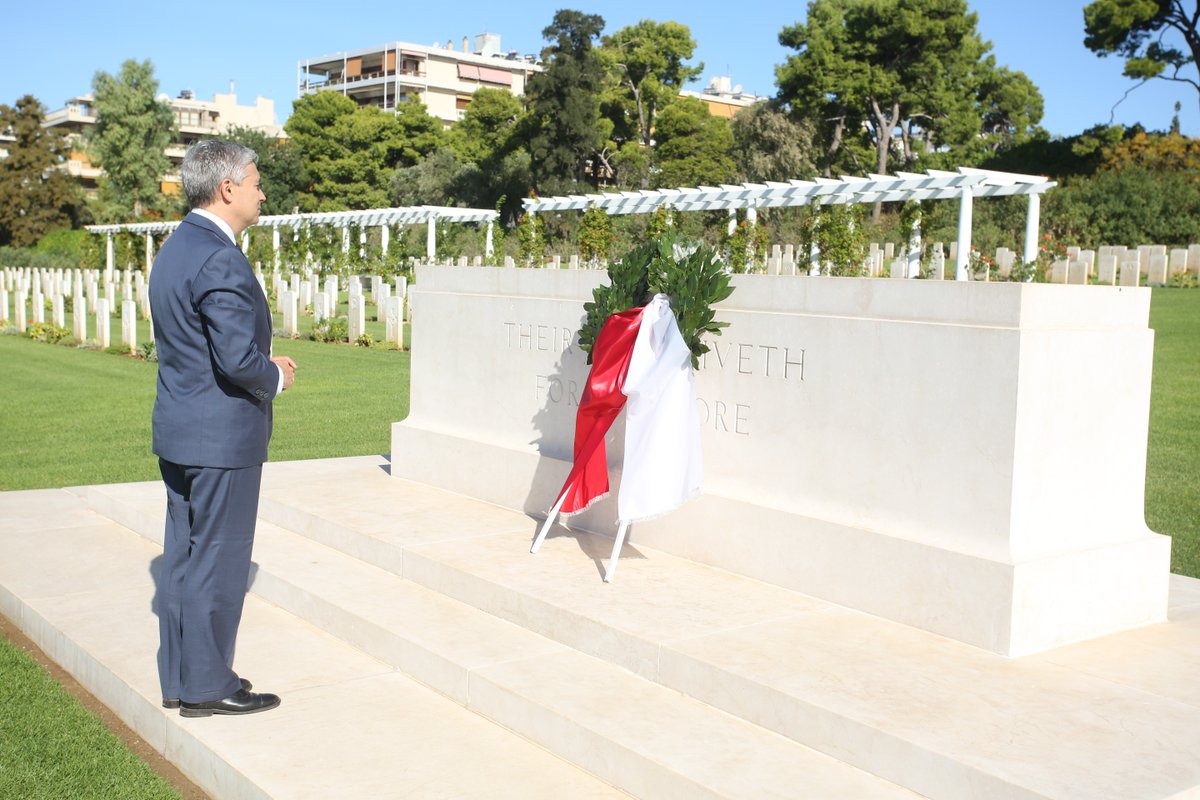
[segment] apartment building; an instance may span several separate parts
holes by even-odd
[[[301,60],[297,63],[298,96],[324,91],[338,91],[363,106],[372,106],[392,111],[410,98],[419,99],[432,115],[448,125],[461,119],[473,93],[481,87],[505,89],[518,96],[524,95],[530,75],[542,70],[536,56],[502,51],[500,35],[485,32],[474,37],[473,41],[464,36],[457,51],[453,39],[440,46],[398,42]]]
[[[178,194],[182,189],[178,169],[188,146],[202,139],[218,136],[235,127],[252,128],[274,138],[283,137],[283,129],[276,121],[273,99],[257,97],[254,105],[239,105],[232,81],[229,94],[215,93],[212,100],[198,100],[192,90],[183,90],[174,99],[164,94],[157,99],[169,104],[176,121],[178,136],[165,150],[173,165],[159,185],[164,194]],[[89,93],[69,99],[64,107],[48,113],[42,123],[47,128],[56,127],[66,131],[73,146],[66,168],[69,174],[79,179],[86,191],[93,191],[103,170],[90,163],[84,143],[86,132],[96,125],[93,95]]]
[[[744,91],[741,85],[733,85],[730,76],[719,76],[711,78],[704,91],[684,90],[680,91],[680,97],[693,97],[701,100],[706,104],[711,115],[730,119],[740,110],[760,102],[766,102],[768,98]]]

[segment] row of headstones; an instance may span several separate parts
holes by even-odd
[[[335,276],[327,276],[321,281],[315,273],[295,274],[285,277],[278,270],[271,275],[276,311],[282,314],[284,332],[291,336],[298,336],[300,317],[311,314],[314,325],[337,315],[339,292],[339,279]],[[385,341],[392,342],[398,347],[403,347],[403,323],[407,315],[408,286],[407,277],[398,275],[392,285],[380,276],[367,276],[369,280],[369,303],[375,307],[374,320],[385,322]],[[353,275],[348,278],[348,333],[350,341],[356,341],[365,331],[368,296],[364,294],[362,276]]]
[[[72,297],[72,334],[80,342],[88,340],[89,315],[95,318],[96,343],[105,348],[111,345],[110,318],[120,308],[122,344],[132,349],[136,347],[136,326],[139,316],[149,320],[149,298],[144,274],[137,271],[118,271],[11,268],[0,269],[0,317],[21,332],[27,331],[29,325],[49,322],[60,328],[66,327],[66,297]],[[51,304],[49,320],[45,308],[47,297]]]
[[[1142,276],[1146,276],[1148,286],[1165,286],[1172,278],[1189,273],[1200,279],[1200,244],[1193,244],[1186,248],[1175,248],[1168,251],[1163,245],[1145,245],[1134,248],[1121,246],[1101,247],[1098,251],[1084,250],[1074,247],[1067,248],[1067,257],[1052,264],[1050,282],[1085,284],[1093,278],[1101,285],[1138,286]]]

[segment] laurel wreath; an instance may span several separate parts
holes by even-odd
[[[703,340],[705,334],[718,335],[729,323],[715,321],[713,305],[729,297],[733,291],[729,277],[715,250],[705,245],[692,245],[671,230],[638,246],[613,263],[608,269],[609,285],[593,289],[593,301],[584,304],[586,319],[579,333],[579,345],[588,355],[588,364],[592,362],[592,348],[603,324],[612,314],[645,305],[658,293],[668,295],[680,332],[690,351],[693,368],[698,368],[700,356],[710,349]]]

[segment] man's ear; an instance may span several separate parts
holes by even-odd
[[[219,197],[224,201],[229,201],[232,197],[232,192],[234,185],[231,179],[226,178],[222,180],[219,186]]]

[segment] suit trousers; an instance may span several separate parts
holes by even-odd
[[[163,697],[202,703],[227,697],[240,690],[240,680],[231,667],[248,581],[263,465],[233,469],[179,465],[160,458],[160,469],[168,496],[163,558],[157,581],[157,610],[160,626],[159,673]]]

